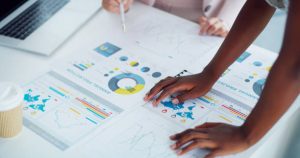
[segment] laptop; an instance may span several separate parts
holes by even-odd
[[[49,55],[52,53],[65,41],[94,15],[100,8],[101,4],[100,0],[0,0],[0,45],[14,48],[45,55]]]

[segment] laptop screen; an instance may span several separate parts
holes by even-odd
[[[0,9],[1,7],[0,12],[0,21],[2,20],[16,9],[26,2],[28,0],[0,0],[0,7],[1,5]]]

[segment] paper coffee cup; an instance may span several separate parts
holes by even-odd
[[[22,129],[23,117],[22,113],[23,93],[22,89],[17,85],[13,83],[10,83],[6,82],[4,83],[0,83],[0,137],[6,138],[13,137],[20,133]]]

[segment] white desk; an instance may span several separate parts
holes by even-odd
[[[104,12],[100,12],[57,51],[56,53],[49,57],[41,56],[3,47],[0,47],[0,72],[1,76],[0,81],[12,81],[18,83],[24,83],[30,80],[36,76],[42,73],[50,68],[49,64],[59,58],[66,56],[79,49],[84,47],[88,47],[91,40],[90,39],[102,37],[108,37],[106,35],[117,36],[117,32],[110,30],[109,25],[102,23],[102,19],[112,15],[110,15]],[[21,157],[25,158],[56,157],[80,157],[80,148],[71,149],[64,152],[61,151],[38,136],[26,128],[23,128],[23,132],[15,138],[8,140],[0,139],[0,158],[16,158]],[[296,108],[296,105],[300,106],[300,97],[289,111],[273,129],[274,136],[267,139],[267,143],[263,144],[254,155],[253,158],[266,157],[274,157],[274,153],[280,146],[280,140],[275,137],[280,133],[282,129],[285,129],[287,120]],[[146,6],[138,5],[139,9],[137,10],[141,10]],[[130,10],[134,12],[134,9]]]

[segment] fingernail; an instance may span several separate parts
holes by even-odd
[[[182,150],[179,150],[176,152],[178,156],[179,155],[182,153]]]
[[[170,146],[172,148],[170,149],[175,149],[176,148],[176,144],[174,144]]]
[[[179,100],[176,98],[172,100],[172,103],[175,104],[179,104]]]

